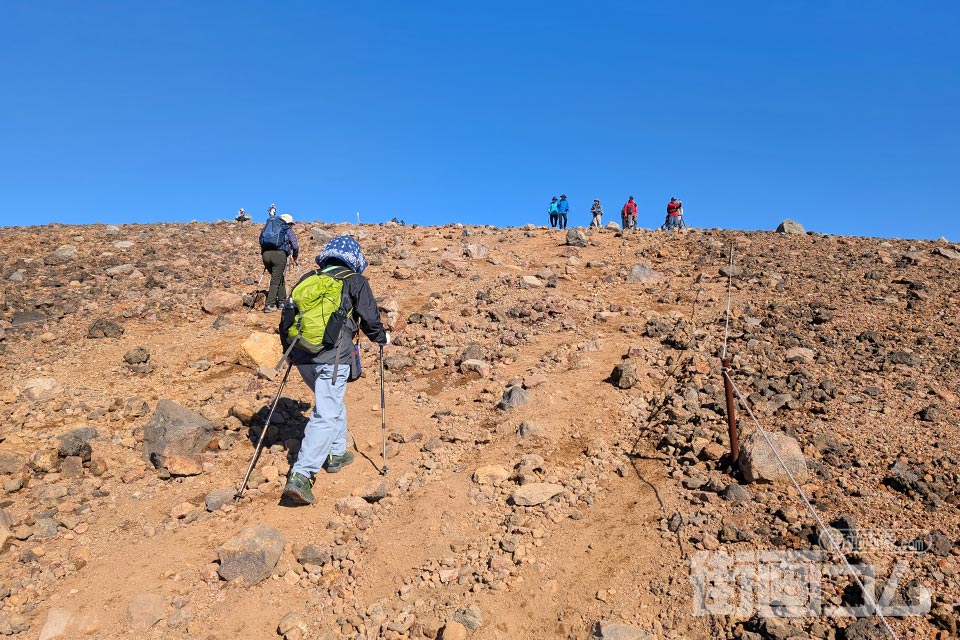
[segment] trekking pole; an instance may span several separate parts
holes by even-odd
[[[267,269],[265,266],[257,284],[257,289],[259,290],[261,285],[264,278],[267,273]]]
[[[235,501],[239,501],[245,490],[251,474],[253,470],[264,445],[266,435],[270,425],[272,417],[277,406],[286,382],[293,365],[291,361],[283,377],[279,388],[271,406],[265,425],[259,437],[254,453],[240,487],[234,497]]]
[[[385,405],[384,374],[383,347],[381,343],[379,346],[380,374],[381,418],[382,440],[382,446],[383,464],[381,472],[384,477],[387,473],[386,454],[386,439],[385,416]]]

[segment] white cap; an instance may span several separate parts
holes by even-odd
[[[288,213],[285,213],[280,215],[280,219],[287,223],[288,224],[293,224],[294,221],[292,216]]]

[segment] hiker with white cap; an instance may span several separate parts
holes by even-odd
[[[305,428],[302,443],[283,490],[283,497],[299,505],[314,503],[313,487],[316,474],[322,469],[329,473],[336,473],[354,461],[354,454],[347,449],[347,415],[344,399],[346,383],[360,377],[359,360],[353,340],[360,330],[374,343],[382,347],[390,343],[390,336],[382,325],[377,304],[368,281],[362,274],[368,264],[357,241],[352,236],[337,236],[331,240],[315,260],[318,268],[307,274],[294,286],[281,318],[280,333],[293,363],[315,396],[314,408]]]
[[[259,239],[262,260],[265,270],[270,272],[271,278],[264,309],[264,314],[278,311],[286,296],[285,281],[284,277],[288,256],[291,256],[295,264],[299,254],[299,246],[297,238],[292,226],[294,222],[293,218],[288,212],[277,216],[270,216],[262,229]]]

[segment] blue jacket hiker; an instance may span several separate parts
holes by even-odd
[[[555,228],[557,224],[559,213],[558,198],[554,196],[549,206],[548,207],[548,211],[551,228]]]
[[[567,218],[569,209],[569,205],[566,194],[562,194],[558,203],[558,225],[560,229],[567,229]]]

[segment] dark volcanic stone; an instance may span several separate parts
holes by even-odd
[[[124,332],[124,326],[115,321],[105,318],[100,318],[92,322],[88,329],[88,337],[93,339],[102,338],[113,338],[120,337]]]

